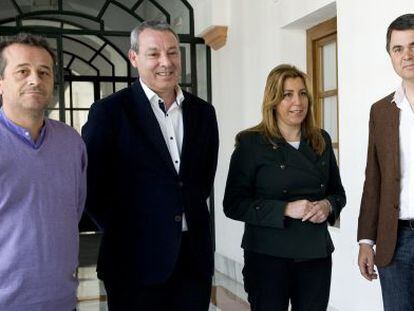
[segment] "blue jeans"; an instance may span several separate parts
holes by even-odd
[[[390,265],[378,268],[382,293],[384,308],[385,311],[410,311],[414,310],[414,231],[409,228],[399,228],[396,248],[393,259]]]

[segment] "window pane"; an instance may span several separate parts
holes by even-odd
[[[0,18],[1,20],[12,17],[16,17],[17,14],[18,16],[18,13],[13,5],[11,1],[2,1],[1,6],[0,14]],[[16,22],[13,22],[12,26],[16,26]],[[7,24],[2,24],[2,26],[9,25]]]
[[[190,48],[190,44],[181,44],[180,46],[181,58],[182,74],[180,83],[191,83],[191,59]]]
[[[46,110],[46,112],[45,113],[48,118],[51,119],[59,121],[59,110]]]
[[[339,166],[339,149],[337,148],[333,148],[334,154],[336,158],[337,163]]]
[[[337,136],[338,128],[338,119],[337,102],[337,98],[336,96],[332,96],[323,99],[323,104],[322,108],[323,114],[323,127],[329,134],[331,137],[333,143],[338,142],[338,134]]]
[[[100,97],[101,99],[106,97],[112,94],[116,91],[116,86],[111,82],[101,82],[100,85]]]
[[[175,31],[180,34],[185,34],[190,33],[190,29],[189,10],[182,1],[160,0],[156,1],[165,9],[166,9],[171,16],[171,20],[170,23]]]
[[[207,65],[206,63],[207,59],[206,52],[207,46],[199,44],[196,46],[197,58],[197,70],[198,96],[203,99],[207,101],[207,86],[208,88],[207,81]]]
[[[86,122],[89,111],[83,110],[78,110],[70,111],[66,110],[66,124],[70,125],[80,133],[81,133],[81,129]]]
[[[72,82],[72,108],[89,108],[94,101],[94,92],[93,83],[89,82]],[[70,89],[69,83],[65,89],[65,107],[70,109]]]
[[[337,88],[336,59],[336,42],[331,42],[322,47],[323,61],[323,91],[333,90]]]

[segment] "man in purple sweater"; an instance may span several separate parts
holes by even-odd
[[[0,311],[69,311],[75,309],[77,281],[75,273],[78,262],[78,224],[82,211],[86,194],[86,156],[85,147],[79,135],[70,127],[62,123],[44,118],[44,110],[53,99],[54,72],[55,56],[44,38],[22,34],[0,44],[0,92],[2,103],[0,110]]]

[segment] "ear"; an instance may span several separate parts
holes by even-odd
[[[138,66],[138,56],[136,52],[134,50],[130,49],[128,52],[128,57],[132,66],[135,68],[139,67]]]

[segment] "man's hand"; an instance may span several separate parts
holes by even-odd
[[[378,276],[374,268],[374,262],[375,252],[372,246],[368,244],[361,243],[360,245],[358,259],[358,263],[361,275],[368,280],[371,281],[378,278]]]
[[[285,210],[285,215],[295,219],[301,219],[312,209],[313,205],[313,203],[307,200],[299,200],[288,203]]]
[[[329,201],[325,199],[325,200],[318,201],[312,202],[312,206],[310,210],[306,213],[302,219],[302,221],[306,221],[308,220],[313,223],[320,223],[325,222],[330,213],[331,209]]]

